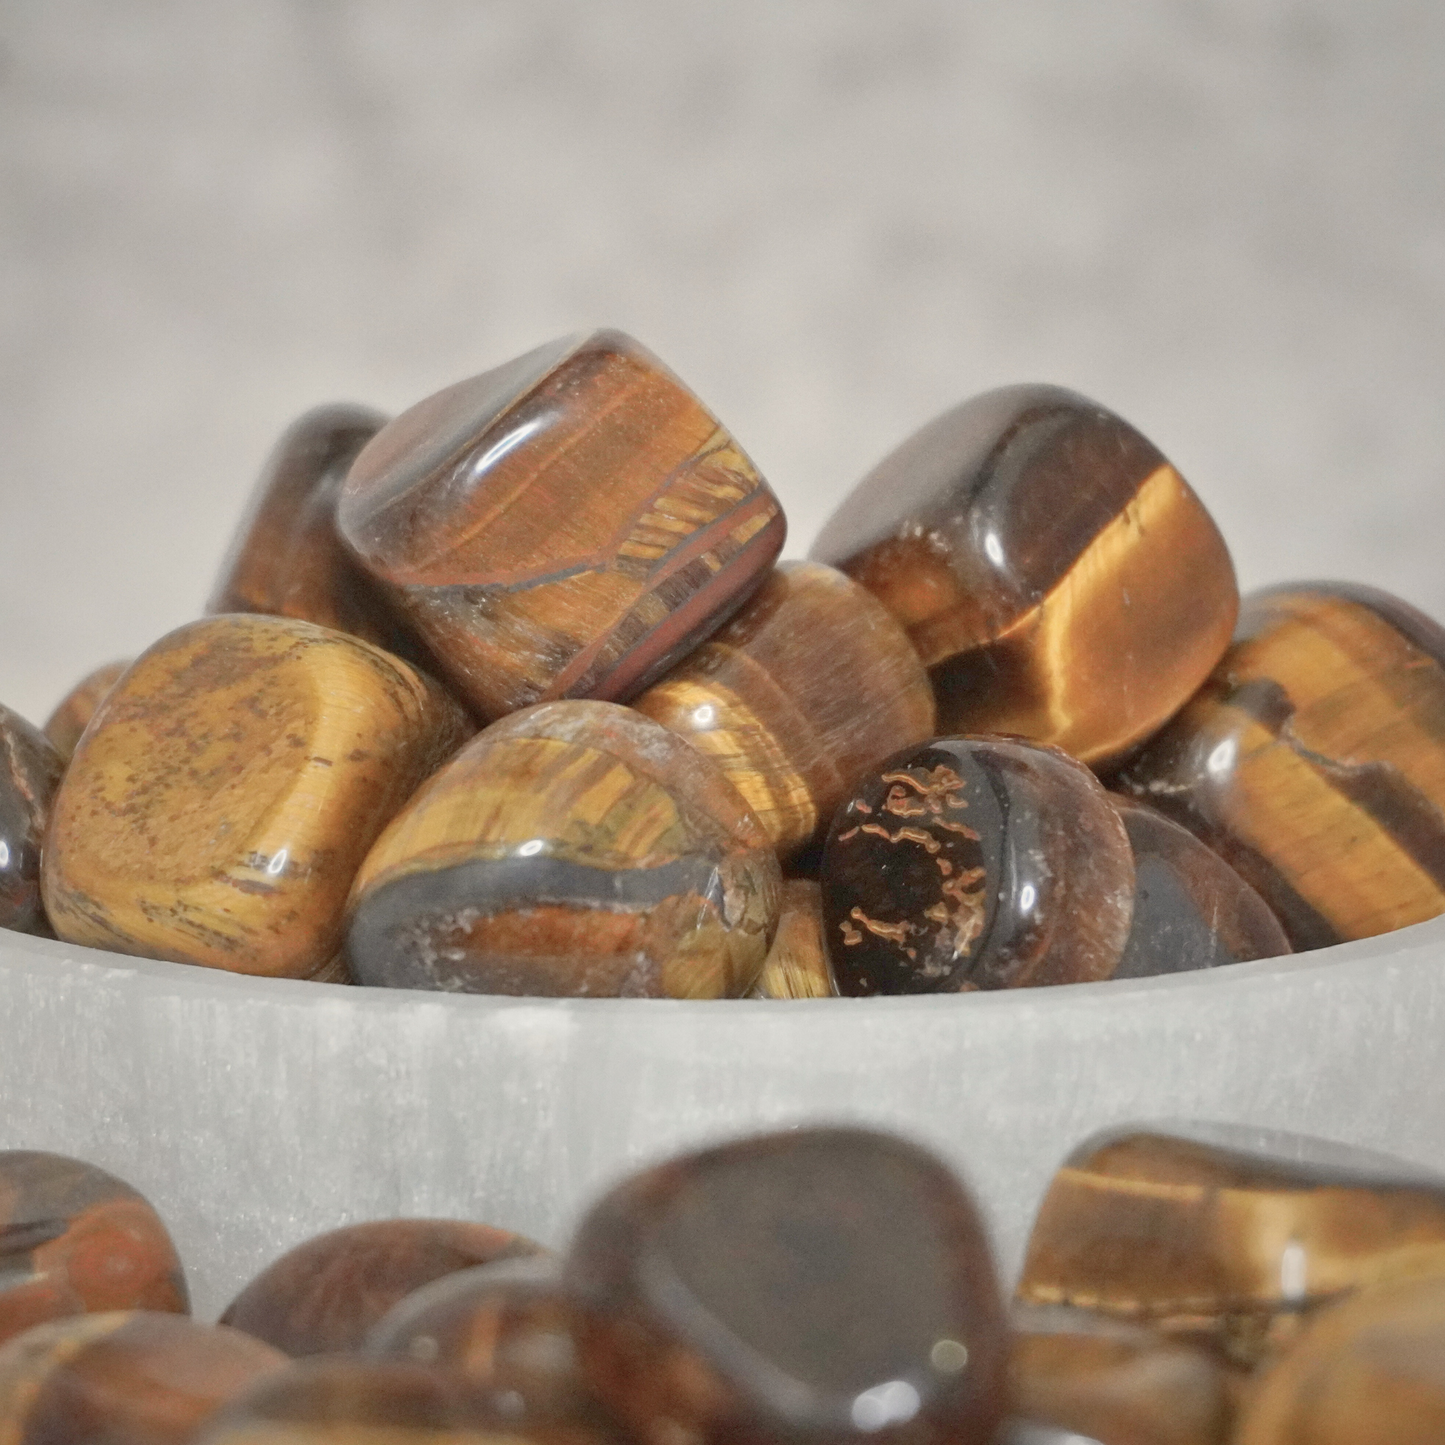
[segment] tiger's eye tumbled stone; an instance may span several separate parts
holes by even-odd
[[[20,715],[0,705],[0,823],[0,928],[29,933],[46,933],[47,925],[41,897],[42,842],[57,787],[64,769],[64,760],[48,739]]]
[[[1115,785],[1169,813],[1221,854],[1269,903],[1299,951],[1383,933],[1445,912],[1445,630],[1401,601],[1374,589],[1326,582],[1266,590],[1246,598],[1235,640],[1208,683],[1171,724],[1125,767]]]
[[[838,993],[826,944],[821,889],[815,881],[794,879],[784,882],[777,931],[762,972],[752,991],[753,998],[790,999],[834,996]]]
[[[1134,905],[1129,939],[1113,976],[1123,978],[1187,971],[1254,959],[1277,957],[1292,951],[1279,921],[1256,892],[1216,854],[1185,829],[1149,807],[1121,796],[1110,796],[1126,828],[1135,861]]]
[[[1006,732],[1053,744],[1091,764],[1117,757],[1158,728],[1203,681],[1228,643],[1238,603],[1232,562],[1217,528],[1197,497],[1157,449],[1122,419],[1071,391],[1027,384],[986,393],[949,411],[913,435],[869,473],[823,529],[810,555],[841,568],[875,593],[905,626],[934,681],[942,732]]]
[[[166,1227],[147,1200],[123,1181],[92,1165],[59,1155],[35,1151],[0,1151],[0,1343],[40,1323],[74,1315],[129,1310],[188,1313],[189,1297],[181,1264]]]
[[[897,754],[867,774],[838,813],[823,853],[822,882],[826,935],[840,992],[848,995],[963,991],[1096,980],[1112,976],[1129,934],[1134,869],[1127,834],[1107,795],[1085,767],[1055,750],[1004,737],[940,738]]]
[[[745,1439],[763,1445],[805,1439],[978,1444],[990,1441],[1004,1405],[1005,1325],[985,1236],[971,1202],[957,1182],[931,1155],[899,1140],[859,1130],[816,1128],[751,1139],[686,1156],[636,1176],[604,1197],[584,1219],[566,1264],[567,1282],[579,1306],[578,1339],[584,1370],[602,1400],[648,1445]]]
[[[827,823],[857,776],[885,756],[923,741],[934,732],[935,707],[927,675],[901,626],[870,593],[833,568],[807,562],[782,564],[732,621],[636,700],[635,707],[685,737],[722,767],[785,856],[808,844]]]
[[[486,717],[563,696],[622,700],[639,691],[721,623],[763,579],[781,548],[786,526],[775,496],[724,428],[654,356],[621,332],[603,331],[557,341],[421,402],[385,427],[355,460],[337,512],[343,538],[421,632],[458,690]]]
[[[60,702],[44,724],[43,732],[64,760],[68,760],[97,707],[129,665],[129,661],[118,661],[103,665],[85,676]]]
[[[542,1247],[522,1236],[482,1224],[443,1219],[394,1219],[347,1226],[307,1240],[272,1263],[245,1287],[223,1314],[220,1322],[247,1332],[292,1356],[351,1351],[360,1346],[373,1326],[396,1304],[417,1289],[443,1277],[500,1259],[539,1253]]]
[[[331,967],[341,943],[344,904],[353,875],[377,834],[423,780],[469,732],[461,710],[433,681],[376,647],[309,622],[230,614],[189,624],[164,637],[137,661],[104,701],[78,748],[56,798],[41,872],[46,906],[58,934],[69,942],[271,976],[314,976]]]
[[[189,1445],[199,1427],[226,1401],[263,1376],[285,1366],[285,1357],[261,1342],[226,1327],[205,1325],[171,1314],[135,1312],[95,1314],[40,1325],[14,1338],[0,1350],[0,1439],[7,1445]]]
[[[760,973],[776,923],[780,886],[779,864],[763,830],[721,771],[682,739],[631,709],[601,702],[566,701],[524,710],[485,729],[424,787],[381,837],[357,875],[350,906],[348,956],[359,982],[506,994],[716,997],[744,994]]]
[[[1361,1286],[1416,1274],[1445,1273],[1445,1183],[1389,1158],[1284,1134],[1267,1139],[1274,1156],[1242,1141],[1256,1137],[1216,1125],[1187,1136],[1140,1132],[1105,1135],[1085,1143],[1059,1170],[1039,1208],[1017,1293],[1023,1302],[1082,1307],[1171,1329],[1214,1333],[1239,1351],[1253,1349],[1275,1316],[1295,1315]]]

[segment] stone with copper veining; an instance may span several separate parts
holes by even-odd
[[[83,1161],[39,1151],[4,1151],[0,1153],[0,1343],[38,1324],[75,1315],[126,1310],[189,1313],[189,1298],[182,1266],[166,1227],[147,1200],[123,1181]]]
[[[887,1136],[854,1129],[812,1128],[746,1140],[672,1160],[614,1188],[585,1217],[566,1263],[566,1277],[579,1309],[578,1337],[585,1373],[602,1399],[645,1445],[746,1439],[764,1445],[802,1439],[986,1445],[1004,1409],[1005,1324],[986,1240],[972,1203],[954,1177],[926,1151]]]
[[[753,809],[785,859],[822,833],[856,777],[883,757],[924,740],[934,732],[935,707],[927,675],[902,627],[871,594],[833,567],[794,561],[781,565],[735,618],[635,701],[634,706],[685,737],[719,764]]]
[[[69,760],[81,735],[100,703],[129,665],[129,661],[118,661],[103,665],[85,676],[59,703],[44,724],[43,731],[64,760]]]
[[[542,1247],[521,1235],[477,1223],[445,1219],[396,1219],[351,1225],[313,1238],[288,1251],[254,1278],[227,1308],[220,1321],[267,1342],[292,1357],[354,1351],[388,1310],[414,1291],[445,1276],[497,1260],[540,1253]]]
[[[792,999],[835,996],[838,992],[826,943],[820,884],[812,880],[792,879],[784,882],[777,931],[762,972],[752,991],[753,998]]]
[[[1377,935],[1445,912],[1445,630],[1407,604],[1376,589],[1337,583],[1306,583],[1268,589],[1245,599],[1235,640],[1210,679],[1178,717],[1123,769],[1114,785],[1165,811],[1221,854],[1266,900],[1299,951]]]
[[[384,825],[471,730],[460,708],[428,677],[370,643],[305,621],[233,613],[188,624],[165,637],[137,660],[101,704],[73,758],[53,807],[41,872],[46,908],[58,935],[67,942],[268,976],[313,977],[332,974],[341,947],[344,904],[355,871]]]
[[[58,785],[64,769],[64,759],[44,735],[13,710],[0,706],[0,805],[0,927],[21,932],[45,934],[48,930],[41,894],[42,843]]]
[[[782,546],[786,525],[774,494],[725,429],[659,360],[621,332],[602,331],[563,339],[426,399],[385,426],[353,464],[337,513],[343,537],[428,643],[451,682],[482,716],[494,718],[529,704],[567,696],[623,700],[640,691],[724,621],[763,580]]]
[[[824,851],[821,877],[827,940],[840,993],[849,994],[952,992],[1097,980],[1112,976],[1128,939],[1135,874],[1126,829],[1102,788],[1087,769],[1059,751],[1008,737],[939,738],[897,754],[869,772],[837,814]]]
[[[357,875],[349,908],[347,953],[357,980],[369,984],[511,994],[694,997],[737,996],[747,991],[760,973],[777,920],[780,868],[765,832],[720,770],[677,735],[629,708],[603,702],[564,701],[524,710],[486,728],[424,787],[381,836]]]
[[[1053,386],[1023,385],[992,391],[954,408],[914,434],[870,472],[824,527],[810,555],[841,568],[874,592],[906,627],[934,681],[942,732],[1010,732],[1055,745],[1093,765],[1118,757],[1162,725],[1203,681],[1228,643],[1238,603],[1233,567],[1219,531],[1194,493],[1156,448],[1122,419],[1077,394]]]

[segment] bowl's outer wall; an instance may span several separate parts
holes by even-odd
[[[967,996],[796,1001],[517,1000],[258,980],[182,965],[148,962],[10,934],[0,945],[0,1148],[48,1148],[92,1161],[142,1189],[169,1223],[188,1269],[198,1316],[211,1319],[261,1266],[305,1237],[346,1223],[398,1214],[477,1218],[564,1247],[580,1211],[609,1183],[643,1163],[708,1140],[811,1121],[860,1121],[898,1131],[934,1148],[957,1168],[983,1202],[1006,1278],[1016,1271],[1035,1207],[1058,1161],[1088,1133],[1121,1123],[1178,1116],[1314,1134],[1445,1169],[1445,917],[1379,939],[1204,974]]]

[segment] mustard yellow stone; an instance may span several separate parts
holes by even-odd
[[[821,887],[815,880],[794,879],[784,882],[777,931],[762,972],[752,991],[753,998],[792,999],[837,996],[837,990],[825,942]]]

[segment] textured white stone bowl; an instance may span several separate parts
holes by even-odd
[[[252,979],[197,967],[140,960],[7,933],[0,944],[0,1148],[42,1148],[91,1159],[147,1193],[171,1227],[189,1272],[198,1315],[213,1317],[256,1269],[304,1237],[344,1223],[398,1214],[468,1216],[563,1245],[578,1214],[605,1185],[644,1162],[708,1140],[808,1121],[862,1121],[899,1131],[939,1150],[973,1186],[988,1215],[1005,1274],[1016,1268],[1037,1201],[1062,1155],[1093,1130],[1126,1122],[1182,1117],[1311,1134],[1445,1168],[1445,917],[1379,938],[1288,958],[1170,977],[963,996],[790,1002],[507,999]]]

